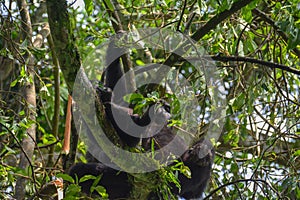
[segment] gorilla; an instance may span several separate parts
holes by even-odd
[[[106,57],[107,66],[105,72],[104,88],[97,88],[97,93],[104,107],[106,117],[116,132],[122,142],[129,147],[135,147],[141,142],[140,138],[128,135],[126,130],[122,130],[118,125],[112,113],[112,108],[117,109],[119,116],[125,116],[140,126],[147,126],[151,121],[150,117],[150,112],[154,112],[158,113],[162,120],[167,121],[171,117],[169,105],[165,103],[153,110],[148,109],[142,116],[134,114],[131,108],[123,107],[112,102],[113,91],[118,81],[122,81],[123,72],[121,67],[120,58],[112,59],[115,53],[121,54],[126,53],[122,47],[117,46],[115,42],[118,38],[114,38],[109,44]],[[178,173],[178,179],[181,186],[180,190],[174,184],[170,184],[170,188],[173,194],[186,199],[200,198],[204,191],[210,178],[211,170],[214,158],[214,150],[211,143],[207,139],[201,138],[187,150],[181,156],[178,160],[183,162],[185,166],[189,167],[191,174],[191,178],[186,177],[184,174]],[[129,177],[130,175],[125,172],[116,170],[99,163],[94,162],[85,164],[81,163],[77,164],[70,168],[69,173],[73,178],[77,177],[79,179],[85,175],[93,175],[95,176],[102,175],[99,185],[105,187],[110,199],[123,199],[130,198],[130,193],[133,187]],[[159,149],[169,143],[175,136],[173,129],[166,123],[162,129],[158,133],[151,137],[142,139],[142,147],[147,151],[151,151],[152,140],[154,143],[154,148]],[[89,194],[93,180],[88,180],[79,184],[82,188],[82,192]],[[150,192],[148,200],[159,200],[161,195],[156,192]],[[122,83],[123,89],[126,90],[125,83]],[[180,149],[180,141],[178,144]],[[123,102],[121,100],[116,102]]]

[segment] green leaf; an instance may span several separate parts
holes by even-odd
[[[64,200],[72,200],[77,199],[79,198],[75,198],[73,197],[77,197],[81,190],[81,187],[79,185],[75,184],[71,184],[71,186],[70,184],[66,190]]]
[[[125,96],[123,97],[125,98],[123,98],[125,102],[130,103],[135,103],[142,100],[143,99],[144,99],[143,95],[138,93],[131,93],[133,94],[129,94]]]
[[[297,47],[298,44],[299,46],[300,42],[300,33],[299,29],[296,29],[292,35],[291,33],[288,41],[288,46],[287,48],[289,49],[293,49]]]
[[[234,174],[238,173],[239,169],[238,165],[236,163],[232,163],[231,166],[231,172],[236,173]]]
[[[281,70],[276,70],[276,79],[280,79],[281,78],[283,73],[282,72]]]
[[[169,127],[176,126],[181,127],[183,124],[182,120],[177,120],[173,119],[169,121],[168,126]]]
[[[16,79],[15,80],[11,82],[10,87],[13,87],[18,83],[19,79],[18,78]]]
[[[185,166],[181,169],[181,173],[183,173],[187,178],[191,178],[192,175],[190,170],[189,167]]]
[[[37,60],[40,60],[44,58],[45,56],[45,52],[47,51],[46,48],[30,48],[31,53],[34,55]]]
[[[95,180],[94,181],[92,186],[95,187],[97,186],[99,182],[102,177],[102,173],[101,175],[97,176]]]
[[[300,156],[300,150],[298,150],[294,152],[294,156]]]
[[[20,73],[21,78],[22,77],[25,77],[26,75],[26,70],[25,66],[22,66]]]
[[[84,0],[85,5],[85,9],[88,15],[92,15],[90,14],[92,13],[94,8],[93,1],[91,0]]]
[[[24,116],[25,114],[25,110],[21,110],[19,113],[20,116]]]
[[[134,109],[135,111],[139,111],[144,110],[142,109],[148,105],[147,103],[148,102],[144,100],[142,101],[141,101],[137,104],[135,105]]]
[[[93,189],[98,192],[98,195],[99,193],[101,197],[105,199],[108,199],[109,196],[108,195],[105,188],[102,186],[98,186]]]
[[[96,177],[92,175],[87,175],[83,176],[81,179],[80,177],[79,183],[81,183],[85,181],[90,180],[96,179]]]
[[[252,13],[252,9],[250,9],[250,6],[245,6],[247,7],[242,8],[241,12],[244,20],[247,22],[251,22],[253,18]]]
[[[246,94],[242,93],[237,97],[235,98],[230,100],[229,104],[233,105],[232,106],[233,111],[235,111],[240,110],[245,103],[245,95]]]
[[[104,0],[104,1],[106,5],[110,11],[114,11],[114,7],[110,0]]]
[[[42,138],[43,145],[48,145],[53,143],[56,142],[56,138],[52,135],[54,134],[44,134]],[[43,133],[46,131],[40,126],[39,125],[39,129],[38,127],[39,131],[41,131]]]
[[[4,148],[4,149],[13,154],[16,154],[16,151],[15,150],[10,148],[10,147],[5,145]]]
[[[56,177],[61,178],[66,181],[73,183],[74,183],[74,180],[70,175],[66,174],[60,173],[56,175]]]
[[[136,64],[139,66],[144,66],[146,64],[144,62],[140,60],[136,60]]]

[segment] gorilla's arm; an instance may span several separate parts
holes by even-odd
[[[101,89],[97,88],[98,95],[99,95],[101,100],[105,107],[105,112],[108,119],[119,136],[124,143],[129,146],[132,147],[136,146],[140,140],[140,138],[134,137],[126,133],[126,130],[123,131],[124,127],[120,127],[114,117],[129,119],[132,112],[132,110],[128,108],[121,109],[117,109],[117,112],[114,112],[114,114],[119,116],[114,116],[112,110],[113,103],[112,102],[112,98],[114,98],[114,102],[120,103],[123,102],[123,98],[122,94],[126,94],[126,87],[125,80],[122,78],[123,74],[120,61],[120,56],[126,52],[123,48],[117,46],[116,41],[119,39],[116,37],[109,42],[108,48],[106,54],[106,63],[107,67],[105,71],[105,85],[108,89]],[[114,90],[117,83],[121,86]],[[123,121],[122,124],[126,124],[126,121]],[[119,84],[118,81],[122,81]]]
[[[120,85],[122,92],[126,90],[125,83],[123,79],[120,78],[124,75],[122,74],[124,74],[122,70],[120,60],[120,56],[125,53],[125,50],[123,48],[119,47],[116,45],[117,37],[114,37],[109,43],[106,54],[106,66],[107,66],[105,70],[105,86],[109,88],[113,91],[118,81],[122,81],[122,83]]]

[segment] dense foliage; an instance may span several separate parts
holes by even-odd
[[[193,0],[179,1],[163,0],[159,1],[89,0],[69,2],[65,13],[70,21],[64,24],[70,31],[66,40],[79,50],[72,55],[66,50],[64,55],[56,53],[60,45],[66,45],[66,49],[75,49],[65,44],[56,43],[57,34],[65,34],[65,31],[51,29],[51,34],[48,23],[52,20],[47,13],[46,1],[4,0],[0,3],[0,172],[0,199],[5,199],[13,196],[18,199],[33,197],[37,197],[41,190],[55,176],[64,170],[61,155],[68,94],[72,92],[71,82],[75,78],[67,73],[76,69],[72,63],[80,65],[98,45],[102,44],[119,30],[132,31],[143,28],[166,28],[191,36],[206,52],[207,56],[216,61],[219,78],[223,83],[226,100],[226,116],[224,126],[217,141],[213,141],[216,148],[216,155],[211,179],[205,194],[207,199],[300,199],[300,101],[300,3],[296,0],[285,1],[265,0]],[[178,73],[178,77],[183,76],[187,78],[197,93],[201,110],[208,112],[211,107],[208,97],[210,88],[200,84],[202,80],[191,65],[181,62],[173,63]],[[150,48],[154,63],[163,63],[169,57],[169,52],[157,51]],[[131,53],[132,66],[143,66],[145,61],[141,52],[134,49]],[[174,100],[172,105],[176,112],[176,99],[171,96],[154,93],[139,102],[148,102],[155,98],[168,98]],[[85,162],[86,146],[79,140],[76,161]],[[66,192],[67,197],[75,196],[80,189],[75,185],[70,185]],[[204,127],[208,122],[204,116],[198,127]],[[106,198],[105,191],[101,186],[97,190]],[[166,178],[161,182],[171,178],[162,172],[161,176]],[[173,124],[177,125],[184,122],[174,120]],[[64,175],[59,175],[65,179],[71,178]],[[63,6],[64,1],[56,1]],[[98,177],[88,177],[98,181]]]

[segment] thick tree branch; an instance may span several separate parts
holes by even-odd
[[[81,62],[79,54],[75,45],[73,33],[68,13],[67,6],[67,2],[64,0],[46,0],[47,8],[48,18],[56,54],[65,80],[69,90],[69,94],[72,94],[73,88],[74,83],[78,72],[81,66]],[[74,123],[73,119],[71,125],[71,130],[72,134],[70,143],[71,147],[71,152],[64,159],[64,170],[70,166],[74,163],[75,159],[78,137]]]
[[[241,0],[232,4],[231,8],[220,13],[215,16],[210,20],[201,28],[194,33],[191,37],[191,38],[197,42],[198,41],[210,31],[214,29],[219,24],[231,15],[233,14],[253,1],[254,0]],[[162,65],[163,66],[172,66],[180,59],[179,55],[183,55],[185,50],[186,52],[190,47],[191,45],[189,41],[186,41],[178,48],[171,53],[171,54],[165,61]],[[162,80],[167,73],[167,68],[161,67],[157,72],[158,76],[155,78],[158,80]],[[154,89],[156,88],[152,88],[150,89]]]
[[[67,4],[65,0],[47,0],[47,10],[49,22],[51,33],[55,47],[56,54],[58,57],[59,63],[70,94],[72,93],[73,87],[74,82],[78,71],[81,65],[81,62],[79,54],[75,45],[74,39],[67,9]]]
[[[247,5],[253,1],[254,0],[239,0],[241,1],[236,1],[236,2],[232,4],[231,8],[220,13],[215,16],[210,20],[202,27],[194,33],[194,34],[190,37],[196,41],[198,41],[205,35],[210,31],[216,28],[217,25],[236,12]]]
[[[27,2],[24,0],[18,0],[17,2],[20,13],[21,18],[22,36],[22,37],[24,40],[27,39],[31,42],[32,36],[32,31],[31,20],[27,5]]]
[[[22,143],[22,149],[24,150],[20,157],[20,161],[19,166],[22,169],[26,169],[28,166],[32,166],[31,162],[32,162],[35,144],[36,144],[36,123],[35,125],[36,117],[36,94],[34,80],[35,75],[34,68],[34,57],[30,54],[26,54],[26,72],[28,76],[31,80],[25,83],[24,92],[24,97],[27,103],[26,112],[28,118],[32,123],[26,131],[27,135],[23,138]],[[28,10],[28,6],[25,0],[18,0],[17,2],[21,17],[22,25],[22,40],[29,40],[28,47],[29,50],[32,47],[39,48],[43,43],[44,38],[48,37],[49,31],[49,27],[46,25],[40,32],[36,37],[36,38],[32,43],[32,31],[30,15]],[[23,176],[17,179],[15,193],[15,199],[24,199],[25,195],[25,189],[26,180]],[[35,178],[34,173],[32,175],[35,182]]]
[[[26,64],[26,72],[28,76],[32,81],[26,81],[24,89],[24,97],[27,103],[25,108],[28,119],[33,123],[27,128],[26,133],[22,141],[22,147],[23,153],[21,153],[20,158],[19,167],[25,170],[28,166],[32,166],[31,162],[32,162],[35,144],[36,134],[36,126],[35,122],[36,118],[36,97],[34,79],[34,63],[33,56],[28,54],[24,56],[26,61],[25,66]],[[28,48],[32,47],[32,33],[31,20],[26,0],[18,0],[17,3],[20,13],[22,25],[21,24],[22,30],[21,32],[23,41],[28,40]],[[25,190],[24,190],[26,183],[26,179],[23,177],[19,177],[16,182],[15,193],[15,199],[25,199]],[[34,180],[34,174],[32,174]]]
[[[262,65],[273,69],[280,69],[289,72],[299,75],[300,75],[300,70],[291,67],[276,63],[272,62],[264,61],[265,60],[260,60],[253,58],[248,57],[232,56],[211,56],[210,58],[216,61],[229,62],[229,61],[242,62],[248,62],[250,63]],[[196,58],[194,59],[198,59],[200,58]],[[193,59],[192,57],[191,59]]]

